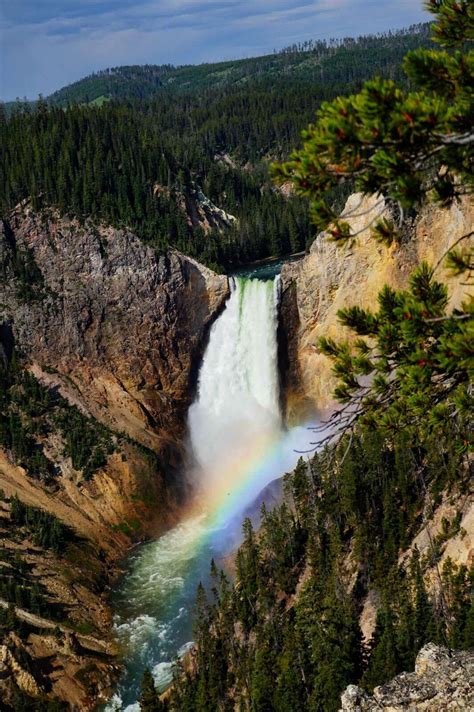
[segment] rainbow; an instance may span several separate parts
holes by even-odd
[[[257,498],[267,485],[294,469],[301,455],[297,452],[310,448],[311,433],[310,429],[312,422],[286,431],[255,436],[243,456],[235,458],[221,469],[219,480],[214,482],[212,489],[198,497],[189,517],[203,517],[206,526],[202,529],[198,527],[196,540],[191,545],[199,548],[204,540],[220,534],[225,539],[225,529],[231,525],[235,526],[243,516],[245,511]]]

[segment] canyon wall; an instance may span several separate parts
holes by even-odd
[[[319,350],[318,339],[327,336],[340,340],[352,338],[348,330],[338,322],[337,310],[354,305],[377,310],[377,295],[385,284],[398,289],[407,288],[412,271],[424,260],[436,268],[437,277],[448,284],[450,306],[455,307],[474,295],[473,287],[466,284],[465,276],[453,278],[443,265],[443,256],[459,239],[473,229],[474,213],[472,202],[467,198],[446,210],[429,205],[417,218],[405,220],[401,242],[388,248],[377,243],[364,228],[377,212],[378,197],[363,198],[355,193],[348,200],[343,213],[361,213],[360,217],[348,218],[354,233],[359,233],[353,244],[338,246],[323,233],[318,236],[304,259],[284,265],[281,278],[282,290],[280,327],[283,356],[283,380],[286,386],[286,409],[288,422],[296,422],[316,412],[327,412],[335,406],[332,394],[337,380],[332,371],[332,361]],[[474,502],[472,490],[465,491],[456,488],[435,501],[427,498],[424,511],[420,513],[420,530],[408,549],[400,556],[399,565],[406,566],[415,547],[421,556],[430,561],[425,570],[425,582],[431,591],[439,587],[439,572],[448,559],[456,565],[471,566],[474,560]],[[361,607],[360,623],[365,642],[369,641],[374,633],[378,600],[375,591],[369,592]],[[361,707],[349,690],[343,710],[375,708],[379,702],[367,699]],[[433,541],[441,542],[437,559],[432,560]],[[389,207],[384,207],[384,216],[390,217]],[[412,709],[435,709],[419,705]]]
[[[174,250],[159,258],[130,232],[71,220],[52,212],[35,213],[27,203],[18,207],[6,222],[0,222],[0,342],[4,353],[16,351],[36,378],[48,388],[59,393],[72,406],[106,426],[120,441],[104,469],[87,485],[77,486],[78,476],[56,442],[46,444],[61,473],[61,507],[54,507],[59,518],[73,518],[78,530],[88,537],[104,538],[100,523],[119,525],[127,515],[143,520],[143,512],[131,502],[143,484],[149,499],[156,495],[154,506],[168,497],[167,486],[181,464],[185,420],[210,325],[223,307],[228,291],[227,280]],[[26,501],[50,509],[52,505],[42,490],[37,493],[26,472],[21,479],[5,453],[0,454],[0,484],[8,494],[19,487]],[[94,523],[91,532],[84,518],[88,515]],[[161,511],[168,511],[171,503],[167,500]]]
[[[174,250],[159,259],[151,247],[146,247],[131,232],[66,219],[53,212],[36,214],[26,205],[18,208],[0,228],[0,261],[5,276],[0,295],[0,322],[10,324],[16,344],[42,378],[58,386],[67,397],[98,419],[152,449],[159,450],[170,440],[177,440],[182,432],[182,423],[191,395],[189,386],[198,365],[207,328],[222,307],[228,292],[227,280]],[[30,299],[21,293],[21,278],[30,263]],[[15,261],[20,267],[15,276]]]
[[[286,264],[282,269],[281,331],[287,354],[285,373],[287,415],[290,421],[299,419],[308,413],[331,407],[335,380],[330,359],[322,354],[318,347],[318,339],[324,335],[340,340],[349,337],[347,330],[338,323],[337,314],[338,309],[357,304],[365,308],[377,308],[377,295],[385,283],[395,288],[406,288],[411,272],[424,259],[434,266],[441,257],[461,236],[471,231],[474,223],[474,209],[468,198],[448,209],[429,206],[416,218],[405,220],[401,243],[388,248],[375,242],[370,236],[370,230],[362,228],[369,225],[380,208],[379,197],[362,198],[358,193],[349,197],[343,213],[356,215],[347,219],[354,233],[359,233],[353,243],[339,246],[329,240],[325,233],[320,234],[313,243],[308,254],[300,261]],[[451,306],[459,305],[469,289],[462,285],[463,279],[451,279],[441,264],[437,270],[440,280],[448,280]],[[390,212],[387,206],[383,215],[389,216]]]

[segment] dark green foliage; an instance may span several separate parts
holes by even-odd
[[[23,251],[15,251],[13,257],[13,271],[18,280],[21,298],[25,301],[30,301],[34,299],[38,296],[38,288],[43,287],[43,278],[41,272],[37,266],[31,251],[27,249]]]
[[[29,583],[23,580],[19,582],[8,576],[2,573],[0,577],[0,597],[10,602],[14,603],[15,607],[27,610],[35,614],[49,618],[54,618],[61,620],[62,617],[57,609],[49,604],[42,586],[37,583]],[[7,625],[10,621],[6,620]]]
[[[293,593],[300,574],[300,568],[305,540],[305,533],[300,527],[292,512],[284,505],[277,513],[266,511],[265,507],[262,507],[261,527],[261,542],[266,551],[268,572],[275,584],[283,591],[288,594]]]
[[[365,194],[385,194],[397,202],[401,211],[418,207],[424,202],[433,200],[442,205],[450,205],[455,198],[472,192],[473,160],[472,124],[474,71],[474,53],[472,49],[474,19],[470,0],[434,0],[428,6],[437,16],[436,39],[439,43],[456,51],[438,51],[422,48],[408,52],[404,61],[404,69],[411,83],[410,92],[393,81],[378,77],[366,83],[358,94],[324,103],[317,114],[317,121],[303,133],[303,149],[294,153],[287,164],[275,167],[275,177],[282,182],[291,180],[299,194],[311,199],[313,220],[319,230],[327,228],[334,239],[341,241],[350,239],[350,226],[333,209],[326,197],[327,190],[352,179],[357,190]],[[376,225],[376,238],[390,243],[396,236],[394,226],[386,222]]]
[[[68,541],[74,540],[75,536],[71,530],[63,524],[53,515],[45,511],[26,505],[17,498],[19,497],[13,497],[10,502],[10,518],[12,523],[17,527],[24,527],[32,536],[34,543],[43,548],[52,550],[56,553],[62,553]]]
[[[83,479],[89,479],[97,470],[105,465],[108,457],[114,450],[114,444],[110,431],[98,422],[85,416],[76,408],[70,405],[55,391],[44,386],[30,373],[22,368],[15,354],[7,364],[0,363],[0,445],[12,452],[16,462],[25,468],[29,476],[41,480],[47,484],[52,484],[57,474],[53,463],[44,455],[42,439],[55,429],[59,431],[65,444],[65,455],[71,457],[73,466],[82,473]]]
[[[469,569],[464,565],[457,567],[448,559],[444,566],[442,573],[446,602],[451,617],[448,626],[448,642],[454,648],[463,648],[470,649],[474,648],[474,568]]]
[[[371,690],[402,671],[413,669],[417,652],[428,642],[435,642],[446,646],[448,625],[446,614],[439,606],[439,602],[429,597],[426,590],[418,553],[415,548],[408,571],[392,569],[388,575],[382,594],[382,601],[377,613],[376,628],[368,650],[368,665],[362,678],[362,685]],[[467,586],[462,591],[467,595]]]
[[[307,50],[292,48],[282,54],[240,62],[179,68],[129,67],[99,73],[53,98],[51,107],[41,100],[33,111],[21,109],[0,125],[2,160],[0,166],[0,209],[4,214],[20,200],[31,195],[34,209],[51,204],[82,219],[92,216],[95,220],[128,227],[162,253],[171,245],[216,267],[228,267],[255,259],[301,251],[313,240],[306,200],[296,197],[286,198],[273,188],[268,176],[267,159],[286,156],[303,126],[312,118],[314,107],[342,92],[359,89],[360,81],[378,71],[388,76],[400,76],[400,63],[405,50],[428,43],[425,26],[404,32],[327,44],[320,42],[309,45]],[[238,223],[205,235],[199,228],[190,228],[181,204],[197,199],[198,185],[217,206],[238,217]],[[101,106],[80,104],[104,96],[147,101],[109,102]],[[347,189],[336,185],[327,199],[336,209]],[[67,102],[78,102],[66,110],[57,107]],[[230,163],[215,158],[230,153]],[[186,88],[186,96],[177,88],[180,80]],[[149,98],[157,85],[160,97]],[[172,78],[176,79],[165,89],[161,88]]]
[[[152,675],[149,669],[146,669],[143,675],[141,686],[141,691],[139,699],[140,710],[143,712],[165,712],[167,708],[166,704],[160,700],[159,694],[156,689]]]
[[[15,356],[8,364],[0,363],[0,445],[11,451],[16,461],[28,471],[29,476],[42,480],[47,483],[53,481],[55,474],[52,463],[44,454],[42,446],[35,437],[38,433],[35,418],[36,413],[40,413],[41,409],[50,405],[49,395],[31,375],[23,371]]]
[[[5,549],[0,552],[0,597],[17,607],[46,618],[61,621],[65,616],[63,607],[53,602],[48,591],[38,579],[37,575],[19,550]],[[10,519],[8,523],[12,538],[16,541],[26,543],[32,540],[35,545],[59,555],[64,554],[69,543],[76,542],[77,538],[74,532],[55,517],[47,512],[25,504],[15,496],[10,499]],[[15,616],[14,607],[5,610],[1,608],[0,628],[15,630],[22,638],[28,634],[28,626]]]
[[[312,688],[309,698],[309,709],[318,712],[336,712],[339,708],[339,699],[341,691],[349,684],[359,679],[362,669],[362,638],[358,623],[357,612],[354,602],[344,591],[342,581],[338,580],[337,573],[333,570],[329,578],[321,577],[323,581],[312,578],[304,588],[296,606],[297,624],[300,628],[303,641],[309,651],[309,665],[306,676]]]
[[[4,222],[2,226],[3,230],[3,234],[10,249],[4,252],[0,261],[0,279],[8,279],[11,275],[11,271],[15,276],[18,295],[22,301],[29,302],[39,297],[44,292],[44,285],[43,276],[34,259],[33,253],[28,247],[24,246],[20,247],[17,243],[8,223]]]
[[[28,626],[15,615],[15,607],[13,603],[9,603],[8,608],[0,607],[0,634],[4,634],[13,631],[21,637],[25,637],[28,631]],[[0,586],[2,586],[1,582]]]
[[[259,586],[259,564],[258,547],[250,520],[246,519],[243,526],[244,540],[244,544],[238,549],[236,564],[237,579],[238,583],[236,602],[237,609],[244,628],[247,632],[252,628],[256,621],[256,605]]]
[[[400,669],[400,660],[398,654],[393,611],[389,606],[385,605],[377,612],[376,626],[369,650],[369,665],[362,680],[363,685],[371,689],[394,677]],[[410,653],[412,648],[410,645]]]
[[[320,341],[321,350],[334,359],[334,372],[341,380],[334,393],[341,402],[347,403],[352,400],[356,406],[348,422],[360,421],[387,432],[415,427],[436,429],[443,426],[445,420],[454,415],[468,417],[472,412],[470,389],[474,364],[474,308],[472,302],[466,301],[460,308],[447,313],[448,291],[446,286],[434,279],[432,270],[424,263],[412,274],[409,290],[397,292],[386,286],[378,296],[379,310],[374,312],[356,306],[341,310],[338,314],[340,321],[359,337],[353,346],[346,342],[341,343],[325,338]],[[365,385],[364,380],[370,374],[373,379],[370,386]]]
[[[54,422],[62,432],[66,444],[65,454],[71,457],[72,463],[75,469],[81,471],[84,479],[89,480],[95,472],[106,465],[108,456],[114,451],[114,445],[109,430],[96,421],[85,416],[74,407],[64,405],[54,418]]]
[[[34,208],[51,204],[82,219],[91,216],[96,220],[130,228],[162,253],[171,245],[190,255],[217,265],[225,265],[304,249],[310,237],[310,227],[306,202],[297,198],[287,199],[272,188],[264,165],[247,170],[215,162],[215,153],[239,148],[246,139],[238,133],[232,137],[220,136],[224,130],[208,115],[211,109],[196,99],[178,99],[172,106],[158,102],[137,110],[134,106],[107,106],[100,109],[77,107],[68,110],[52,109],[40,115],[20,114],[12,117],[2,129],[7,156],[4,173],[0,175],[4,188],[1,209],[5,212],[24,196],[32,195]],[[199,185],[213,202],[238,218],[239,222],[220,231],[216,229],[207,237],[201,229],[190,227],[184,208],[200,200]],[[218,115],[251,110],[248,98],[238,101],[230,96],[210,105]],[[272,149],[272,137],[262,137],[262,153]],[[264,96],[258,100],[259,112],[268,112]],[[190,111],[194,135],[185,133]]]
[[[10,557],[7,552],[1,556],[0,565],[0,597],[11,604],[8,609],[1,608],[0,627],[8,630],[9,626],[21,636],[27,635],[29,631],[28,625],[16,617],[14,608],[17,607],[46,618],[60,621],[64,619],[64,612],[60,606],[52,602],[47,590],[35,577],[30,565],[18,554]]]

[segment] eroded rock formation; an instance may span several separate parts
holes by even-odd
[[[415,671],[411,673],[402,673],[389,682],[375,689],[372,697],[360,688],[350,685],[343,694],[341,700],[342,706],[340,712],[434,712],[449,711],[466,712],[474,708],[474,653],[467,651],[455,651],[450,653],[447,649],[429,643],[421,649],[417,657]]]
[[[10,324],[15,342],[44,379],[58,386],[69,399],[88,410],[94,417],[149,447],[158,450],[181,434],[183,417],[192,394],[192,383],[208,328],[223,305],[228,293],[227,280],[174,250],[160,258],[128,231],[79,223],[56,215],[35,214],[27,204],[19,208],[0,227],[0,270],[4,275],[0,295],[0,323]],[[22,276],[28,278],[29,286],[22,284]]]

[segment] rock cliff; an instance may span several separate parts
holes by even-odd
[[[128,231],[71,220],[53,211],[37,213],[25,202],[0,224],[0,366],[19,360],[21,367],[18,382],[11,387],[13,416],[18,420],[21,437],[39,453],[20,460],[14,447],[0,443],[0,585],[0,631],[1,653],[0,696],[15,708],[15,688],[33,696],[57,696],[82,710],[92,709],[101,697],[105,699],[118,668],[112,647],[103,648],[110,631],[110,615],[103,593],[118,572],[115,563],[134,541],[159,533],[176,520],[180,502],[179,470],[182,464],[186,413],[196,384],[197,371],[210,326],[223,307],[228,294],[228,280],[174,250],[160,258]],[[13,509],[17,496],[24,507],[50,514],[49,527],[57,520],[68,528],[73,539],[60,552],[47,547],[32,526],[15,526]],[[40,586],[43,615],[38,620],[27,611],[5,612],[11,586],[16,590]],[[85,471],[80,459],[87,459],[90,443],[83,433],[102,441],[102,456]],[[30,408],[24,388],[31,388],[41,408]],[[2,615],[15,632],[2,638]],[[37,474],[37,460],[49,476]]]
[[[108,427],[120,439],[102,471],[88,486],[79,486],[70,460],[61,456],[61,444],[50,440],[44,444],[61,472],[61,503],[54,503],[54,513],[62,519],[71,519],[84,536],[104,539],[101,523],[117,525],[129,518],[143,520],[143,509],[132,502],[135,497],[153,499],[157,516],[170,508],[166,486],[180,465],[187,408],[191,400],[200,359],[210,325],[223,306],[228,293],[227,280],[174,250],[161,258],[129,232],[63,218],[54,212],[37,214],[25,203],[11,214],[9,221],[0,223],[0,274],[4,276],[0,290],[0,340],[6,350],[16,349],[34,376],[49,389],[57,392],[80,411]],[[51,509],[51,499],[0,453],[1,484],[8,495],[20,489],[26,503]],[[154,462],[140,446],[157,453]],[[89,517],[95,525],[91,529],[84,520]]]
[[[0,228],[0,270],[5,276],[0,294],[0,323],[10,324],[15,342],[41,376],[59,387],[62,393],[101,421],[158,451],[170,441],[177,440],[182,431],[183,417],[192,394],[193,380],[208,328],[225,301],[228,291],[227,279],[216,274],[176,251],[159,258],[130,232],[61,218],[55,212],[36,214],[26,205],[18,208]],[[22,281],[27,275],[31,294],[22,293]]]
[[[341,697],[342,706],[340,712],[380,712],[384,710],[388,712],[430,712],[453,711],[466,712],[474,708],[474,653],[467,651],[455,651],[451,653],[446,649],[428,643],[417,656],[415,671],[411,673],[402,673],[389,682],[375,689],[372,697],[356,686],[350,685]]]
[[[289,419],[299,419],[302,414],[331,406],[335,381],[331,371],[331,361],[318,350],[318,339],[323,335],[339,339],[348,337],[347,331],[338,323],[337,310],[354,304],[376,308],[376,296],[384,284],[397,288],[405,288],[412,270],[424,259],[434,266],[448,248],[454,244],[458,238],[472,230],[474,210],[468,199],[447,209],[429,207],[415,219],[405,220],[402,243],[389,248],[377,244],[363,228],[371,223],[373,217],[380,208],[379,197],[363,198],[357,193],[349,197],[343,212],[354,216],[347,219],[357,237],[354,243],[341,247],[330,241],[324,233],[320,234],[313,243],[307,256],[300,261],[286,264],[282,271],[282,335],[288,354],[286,371],[283,375],[287,386],[287,408]],[[457,304],[465,297],[467,288],[461,284],[462,280],[449,280],[451,304]],[[437,269],[441,279],[448,277],[442,265]],[[386,206],[385,216],[391,211]]]

